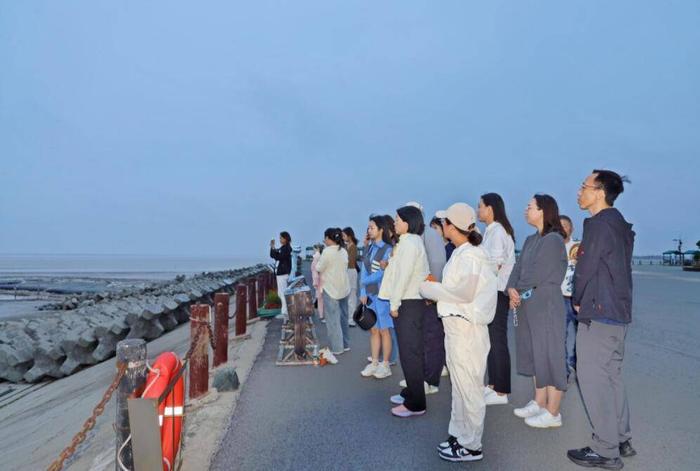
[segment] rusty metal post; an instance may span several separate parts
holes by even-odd
[[[126,364],[126,371],[118,386],[116,397],[116,420],[115,424],[116,438],[116,449],[115,470],[120,471],[119,460],[128,469],[133,469],[133,456],[131,443],[126,444],[119,455],[120,449],[130,435],[130,426],[127,400],[133,394],[134,390],[141,388],[145,382],[147,374],[146,362],[147,354],[146,342],[142,339],[129,339],[118,342],[116,350],[117,362]]]
[[[216,347],[214,354],[213,366],[215,367],[227,362],[228,355],[229,311],[229,293],[216,293],[214,298],[215,302],[215,323],[214,330],[216,341],[215,343]]]
[[[256,282],[255,278],[251,278],[247,281],[248,287],[248,318],[250,322],[258,320],[257,313],[257,301],[256,286]]]
[[[193,351],[189,361],[189,369],[190,381],[189,394],[190,398],[196,398],[204,394],[208,391],[209,370],[209,358],[208,354],[209,346],[207,326],[204,324],[209,322],[210,306],[202,304],[191,305],[191,343],[196,338],[198,331],[200,331],[198,344]]]
[[[258,307],[261,308],[264,306],[265,299],[266,293],[267,295],[265,284],[265,279],[264,275],[258,275],[256,278],[257,282],[258,298]]]
[[[236,319],[235,324],[235,336],[239,338],[246,335],[247,323],[246,311],[247,307],[247,287],[243,284],[238,284],[236,287],[236,308],[235,315]]]

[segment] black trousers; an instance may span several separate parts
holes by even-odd
[[[438,315],[437,304],[431,303],[426,306],[426,310],[424,322],[424,348],[425,360],[424,371],[425,381],[432,386],[439,386],[442,370],[445,365],[445,360],[444,331],[442,321]]]
[[[403,300],[398,312],[398,318],[393,319],[398,341],[401,366],[408,386],[401,391],[401,395],[404,399],[404,406],[411,411],[422,411],[426,409],[426,403],[424,387],[424,322],[426,310],[425,300]]]
[[[511,369],[507,335],[508,329],[509,297],[501,291],[498,292],[496,313],[493,321],[488,326],[489,335],[491,347],[487,359],[488,376],[490,385],[493,385],[496,392],[510,394],[511,392]]]

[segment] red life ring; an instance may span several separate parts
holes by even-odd
[[[174,387],[159,406],[159,421],[161,429],[161,442],[163,462],[163,471],[171,471],[179,449],[184,411],[184,374],[177,381]],[[157,357],[149,372],[146,382],[146,388],[142,398],[158,398],[163,394],[170,383],[182,366],[179,356],[172,352],[165,352]]]

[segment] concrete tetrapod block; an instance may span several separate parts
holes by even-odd
[[[117,343],[125,338],[127,331],[125,331],[117,335],[110,331],[98,337],[98,344],[92,353],[93,357],[98,361],[103,361],[115,355]]]
[[[61,370],[63,360],[58,361],[50,357],[39,352],[35,354],[34,362],[31,368],[24,374],[24,380],[31,383],[37,382],[46,376],[57,378],[63,377],[64,375]]]
[[[34,344],[34,340],[24,331],[26,323],[23,321],[9,321],[0,323],[0,345],[8,346],[0,351],[0,362],[6,363],[10,366],[15,366],[24,363],[33,361]]]
[[[159,321],[165,330],[166,331],[170,331],[174,329],[178,325],[178,321],[175,315],[175,311],[168,311],[160,316]]]
[[[179,324],[181,324],[189,321],[190,315],[190,310],[189,303],[183,304],[174,312],[175,317]]]

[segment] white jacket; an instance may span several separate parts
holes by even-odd
[[[478,325],[486,325],[492,322],[495,315],[497,300],[497,276],[495,268],[484,249],[465,243],[454,250],[450,259],[444,268],[442,282],[422,282],[420,292],[423,297],[437,301],[439,317],[458,316]]]
[[[316,265],[316,270],[321,274],[322,288],[331,298],[339,300],[348,296],[350,292],[350,285],[347,272],[348,262],[348,254],[345,249],[335,245],[325,247]]]
[[[398,244],[394,248],[384,275],[378,296],[380,299],[389,300],[391,310],[396,312],[399,308],[402,300],[413,299],[422,299],[419,290],[421,284],[429,274],[428,262],[422,238],[415,234],[407,234],[400,235]]]

